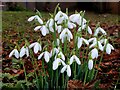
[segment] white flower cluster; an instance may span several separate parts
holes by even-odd
[[[61,47],[58,45],[60,45],[60,41],[61,39],[61,44],[65,42],[65,40],[68,40],[70,42],[71,39],[73,39],[73,35],[71,31],[73,29],[77,27],[78,25],[78,29],[76,33],[80,34],[81,35],[76,35],[77,41],[77,48],[80,49],[84,43],[89,47],[89,54],[88,67],[90,71],[93,67],[93,59],[98,58],[99,54],[99,50],[102,51],[106,51],[107,54],[110,54],[112,49],[113,51],[114,49],[114,47],[107,41],[109,40],[105,38],[107,34],[106,34],[105,30],[100,27],[97,27],[93,35],[91,28],[87,25],[87,21],[80,15],[80,13],[73,14],[69,16],[61,11],[59,11],[55,16],[54,18],[50,18],[45,24],[43,21],[38,15],[33,16],[28,19],[29,22],[34,20],[34,19],[38,21],[40,24],[40,26],[35,27],[34,30],[36,31],[40,30],[42,35],[45,36],[51,32],[51,33],[55,33],[53,32],[57,31],[59,35],[60,34],[58,38],[57,39],[57,48],[53,48],[50,53],[46,50],[42,51],[42,47],[40,43],[39,42],[35,42],[31,44],[28,46],[23,46],[20,51],[20,54],[16,48],[9,54],[9,58],[10,57],[13,55],[15,55],[16,58],[21,58],[26,55],[28,58],[29,54],[29,49],[32,48],[33,48],[35,54],[37,54],[40,50],[41,54],[38,56],[38,60],[42,58],[42,56],[45,60],[47,64],[54,55],[53,67],[53,71],[54,70],[58,69],[58,66],[63,65],[63,68],[61,69],[61,73],[63,73],[66,71],[68,76],[70,77],[71,75],[71,70],[70,65],[74,62],[76,62],[79,66],[81,63],[81,62],[78,56],[74,54],[72,54],[70,58],[66,60],[65,53],[63,53]],[[93,36],[93,37],[89,39],[90,38],[85,38],[83,37],[81,32],[86,29],[89,34]],[[100,33],[102,36],[102,38],[100,37],[99,36]]]

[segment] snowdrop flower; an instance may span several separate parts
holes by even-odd
[[[98,48],[102,51],[103,51],[103,47],[101,41],[99,41],[101,40],[97,41],[97,38],[92,38],[88,40],[89,43],[93,41],[93,43],[91,44],[89,48],[90,48],[94,47],[98,45]]]
[[[77,14],[73,14],[69,16],[69,20],[73,22],[74,23],[76,23],[80,26],[86,25],[86,21],[87,22],[84,18],[81,17],[79,13]],[[83,20],[82,21],[82,19],[83,19]]]
[[[30,48],[34,47],[34,52],[35,54],[39,52],[37,51],[41,51],[42,49],[41,44],[37,42],[32,43],[29,47]]]
[[[87,24],[83,25],[77,29],[79,30],[77,31],[80,31],[86,28],[86,25]],[[89,34],[92,34],[92,31],[90,27],[88,26],[87,25],[87,30]]]
[[[110,44],[108,43],[106,46],[106,53],[109,54],[111,53],[111,50],[114,50],[114,47]]]
[[[23,46],[20,51],[20,57],[24,57],[22,56],[27,55],[28,58],[29,54],[29,50],[28,47]]]
[[[96,58],[97,60],[98,54],[98,50],[95,48],[91,50],[91,55],[92,59]]]
[[[107,34],[104,29],[103,29],[100,27],[98,27],[95,32],[94,35],[95,36],[97,36],[99,32],[100,32],[105,35],[107,35]]]
[[[57,69],[60,64],[61,66],[61,62],[63,66],[64,65],[66,64],[59,58],[55,58],[55,60],[53,62],[53,70],[56,70]]]
[[[14,51],[13,49],[9,55],[10,58],[12,55],[16,55],[15,56],[18,60],[19,56],[19,53],[17,49],[14,49]]]
[[[56,53],[56,55],[59,53],[59,49],[57,48],[53,48],[50,53],[50,57],[54,56]]]
[[[79,66],[81,63],[79,59],[76,55],[73,55],[70,59],[70,65],[74,62],[72,61],[76,61],[76,62]]]
[[[59,11],[55,16],[55,22],[56,20],[58,25],[59,24],[63,23],[63,21],[68,19],[68,16],[64,13],[61,11]]]
[[[43,52],[38,56],[38,59],[41,59],[44,54],[44,58],[47,63],[49,62],[50,58],[50,53],[47,51]]]
[[[48,27],[47,29],[46,25],[42,25],[44,26],[38,26],[34,28],[35,31],[40,30],[43,36],[47,36],[45,35],[49,33]]]
[[[71,70],[70,65],[66,65],[66,63],[62,69],[61,68],[61,73],[64,73],[66,71],[69,78],[71,75]]]
[[[32,16],[27,20],[30,22],[34,20],[35,19],[41,24],[43,24],[43,22],[41,18],[37,15],[33,16]]]
[[[52,33],[53,31],[54,33],[54,27],[53,29],[54,25],[54,20],[52,18],[47,21],[46,25]],[[57,24],[55,22],[55,28],[57,28]]]
[[[70,39],[73,39],[73,36],[71,32],[68,28],[66,28],[61,32],[60,37],[60,38],[62,41],[63,44],[66,38],[67,38],[67,39],[70,43]]]
[[[93,66],[93,60],[91,58],[88,62],[88,66],[89,70],[92,70]]]
[[[82,38],[78,37],[78,41],[77,45],[79,49],[82,45],[84,40],[84,43],[88,45],[89,45],[89,44],[88,40],[85,39],[81,37]]]
[[[108,44],[108,39],[101,39],[100,42],[103,43],[104,43],[103,50],[105,48],[107,54],[110,54],[112,49],[113,51],[114,49],[114,48],[109,42]]]
[[[72,29],[77,26],[73,23],[69,21],[68,22],[68,28],[70,29]]]

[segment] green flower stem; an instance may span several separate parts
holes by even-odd
[[[64,54],[66,54],[67,46],[67,39],[65,37],[64,46]]]
[[[55,44],[55,48],[57,46],[56,27],[55,27],[55,23],[54,23],[54,33],[53,34],[54,35],[54,44]],[[55,22],[55,21],[54,21]]]
[[[98,70],[100,68],[100,64],[103,58],[104,52],[103,50],[100,60],[100,61],[98,65]],[[95,76],[96,79],[98,72],[98,71],[97,69]]]
[[[58,88],[58,68],[56,71],[56,88]]]
[[[40,90],[40,85],[38,81],[38,79],[39,81],[38,76],[36,72],[36,68],[34,66],[35,64],[38,69],[38,67],[37,62],[35,58],[32,50],[30,50],[30,55],[31,53],[30,57],[32,61],[33,69],[34,67],[34,72],[37,82],[37,86],[38,84],[37,88]],[[42,82],[44,80],[41,80],[41,87],[43,87]],[[40,71],[39,73],[39,68],[38,71],[39,75],[41,75]],[[42,75],[41,77],[43,78]]]
[[[64,72],[62,75],[62,86],[64,89],[64,81],[65,83],[64,78]]]
[[[65,81],[66,79],[65,84],[66,89],[67,87],[68,82],[69,78],[66,74],[66,78]]]
[[[54,84],[52,83],[54,83],[53,78],[54,77],[53,72],[55,71],[51,70],[52,66],[52,61],[50,61],[49,68],[50,80],[50,84],[51,88],[52,88]],[[53,57],[50,59],[53,60]]]
[[[85,76],[83,84],[85,85],[86,84],[86,80],[88,72],[88,68],[85,73]]]
[[[24,60],[22,63],[24,71],[25,79],[27,83],[28,79],[27,81],[27,75],[24,63]]]
[[[74,64],[74,70],[73,68],[74,72],[74,79],[76,79],[76,61]]]

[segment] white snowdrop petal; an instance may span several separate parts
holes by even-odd
[[[78,42],[77,45],[79,49],[82,45],[82,40],[79,36],[78,38]]]
[[[20,57],[23,57],[25,54],[25,50],[26,52],[25,48],[21,48],[20,53]]]
[[[48,63],[50,58],[49,52],[45,51],[44,56],[46,62]]]
[[[63,17],[59,18],[59,20],[57,22],[57,24],[61,24],[63,22],[64,18],[65,17]]]
[[[75,60],[78,65],[80,65],[81,64],[80,59],[76,56],[75,55]]]
[[[29,23],[30,22],[34,20],[35,16],[30,16],[32,17],[28,18]]]
[[[62,60],[65,60],[65,57],[63,53],[61,51],[60,53]]]
[[[69,16],[70,21],[74,22],[78,22],[80,18],[80,14],[72,14],[71,16],[70,14],[70,18]]]
[[[91,34],[92,34],[92,31],[90,27],[88,25],[88,33]]]
[[[35,54],[38,53],[39,49],[39,44],[37,42],[36,45],[34,47],[34,52]]]
[[[85,43],[85,44],[89,45],[89,44],[88,40],[87,40],[83,38],[82,39]]]
[[[114,50],[114,47],[110,44],[111,49]]]
[[[65,29],[61,32],[60,36],[60,40],[61,39],[65,37],[66,29]]]
[[[38,56],[38,60],[41,59],[42,55],[43,57],[44,52],[42,53]]]
[[[95,31],[94,36],[97,36],[99,32],[99,26]]]
[[[15,49],[11,51],[9,55],[9,57],[13,57],[11,56],[15,53]]]
[[[68,19],[68,17],[64,12],[63,14],[62,12],[64,19]]]
[[[67,74],[70,78],[71,74],[71,69],[69,65],[67,65]]]
[[[43,22],[41,18],[37,15],[36,14],[36,18],[40,24],[43,24]]]
[[[17,49],[15,49],[15,57],[18,58],[19,58],[19,53]]]
[[[65,73],[63,72],[67,69],[67,65],[66,65],[61,69],[61,73]]]
[[[41,27],[42,26],[38,26],[34,28],[35,31],[39,30]]]
[[[53,62],[53,70],[56,70],[58,67],[61,60],[58,58]]]
[[[55,16],[55,20],[56,22],[59,18],[62,12],[60,10]]]
[[[49,27],[52,27],[54,25],[54,21],[55,20],[51,19],[50,18]]]
[[[90,38],[88,41],[89,43],[93,41],[94,40],[96,39],[94,38]]]
[[[74,56],[73,55],[70,59],[70,66],[72,64],[74,60]]]
[[[68,29],[67,28],[67,32],[70,38],[73,39],[73,36],[70,30]]]
[[[51,32],[55,32],[54,31],[53,27],[49,27],[49,29]]]
[[[104,29],[100,27],[101,28],[99,28],[101,32],[105,35],[107,34]]]
[[[98,51],[95,47],[91,52],[92,59],[99,57],[98,56]]]
[[[106,53],[109,54],[111,53],[111,48],[109,44],[107,44],[106,49]]]
[[[42,26],[41,29],[40,29],[43,36],[46,36],[47,32],[47,30],[46,26]]]
[[[30,43],[29,48],[33,48],[31,47],[35,46],[36,42],[35,42],[31,44]]]
[[[68,20],[68,28],[73,29],[73,27],[72,22],[71,24]]]
[[[98,46],[101,51],[103,51],[103,47],[101,43],[100,42],[99,40],[98,42]]]
[[[88,62],[88,66],[89,70],[92,70],[93,66],[93,60],[89,60]]]
[[[58,29],[58,32],[59,34],[62,30],[62,26],[60,25],[56,28]]]

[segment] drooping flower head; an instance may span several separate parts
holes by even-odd
[[[15,49],[11,51],[9,55],[9,57],[12,57],[14,55],[18,60],[19,56],[19,53],[17,49]]]
[[[46,36],[49,32],[49,31],[46,25],[42,25],[44,26],[38,26],[34,28],[35,31],[40,30],[43,36]]]
[[[71,70],[70,65],[66,65],[66,63],[61,70],[61,73],[64,73],[66,71],[69,78],[71,75]]]
[[[35,19],[41,24],[43,24],[43,22],[41,18],[37,15],[33,16],[32,16],[27,20],[30,22],[34,20]]]
[[[103,28],[99,27],[95,30],[94,36],[95,36],[99,35],[97,34],[101,32],[103,35],[107,35],[107,34]]]
[[[79,48],[82,46],[83,42],[88,45],[89,45],[89,44],[88,40],[85,39],[81,37],[82,38],[78,37],[78,41],[77,46]]]
[[[79,66],[81,63],[79,58],[75,55],[73,55],[70,59],[70,65],[75,61]]]
[[[20,57],[23,57],[25,54],[28,58],[29,54],[29,50],[27,46],[23,46],[20,51]]]
[[[70,43],[70,39],[73,39],[73,36],[71,32],[68,28],[67,28],[63,29],[63,30],[60,35],[60,38],[62,41],[63,44],[66,38]]]
[[[63,23],[63,21],[68,20],[68,16],[66,14],[61,11],[59,11],[55,16],[55,22],[56,20],[58,25],[59,24]]]
[[[29,47],[30,48],[34,47],[34,52],[35,54],[39,52],[37,51],[41,51],[42,49],[41,44],[37,42],[32,43]]]
[[[50,59],[50,53],[47,51],[42,52],[38,57],[38,60],[42,58],[43,55],[45,60],[47,63],[48,63]]]

